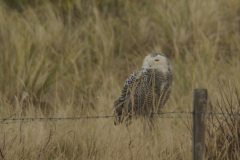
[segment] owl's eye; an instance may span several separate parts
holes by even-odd
[[[155,59],[156,62],[160,61],[158,60],[160,59]]]

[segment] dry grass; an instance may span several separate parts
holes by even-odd
[[[240,89],[239,75],[240,63],[240,0],[214,0],[208,1],[196,0],[192,1],[154,0],[150,2],[137,0],[116,2],[111,0],[75,1],[53,4],[46,0],[42,3],[26,6],[21,10],[10,9],[0,0],[0,118],[46,117],[63,117],[111,115],[113,103],[119,96],[125,80],[132,71],[141,66],[144,57],[153,52],[164,52],[169,58],[173,67],[174,80],[172,93],[163,111],[192,111],[193,88],[207,88],[209,93],[209,110],[221,112],[228,109],[238,113],[238,98],[231,88]],[[16,122],[7,124],[0,122],[0,158],[5,159],[192,159],[192,136],[188,129],[192,124],[191,118],[179,119],[159,118],[155,121],[158,125],[155,131],[144,134],[140,120],[134,121],[129,128],[130,133],[125,126],[113,126],[113,118],[103,119]],[[206,144],[206,157],[210,159],[236,159],[239,153],[238,138],[238,119],[227,119],[209,116],[208,125],[208,136]],[[232,99],[230,106],[225,99]],[[220,82],[222,89],[219,89],[218,81]],[[228,94],[224,97],[223,91]],[[221,132],[222,128],[226,133]]]

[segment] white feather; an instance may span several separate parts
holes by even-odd
[[[165,74],[167,71],[168,73],[168,67],[170,66],[168,66],[166,57],[161,55],[158,55],[154,57],[151,57],[150,55],[146,57],[145,57],[142,68],[149,69],[157,69]],[[157,60],[159,61],[156,61]]]

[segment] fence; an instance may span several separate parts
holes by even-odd
[[[192,131],[193,135],[193,143],[192,147],[193,151],[193,159],[196,160],[203,160],[205,157],[205,145],[206,119],[206,115],[209,114],[217,114],[233,116],[240,116],[240,114],[235,114],[227,112],[227,113],[206,112],[207,106],[207,90],[205,89],[195,89],[194,91],[193,112],[184,111],[172,112],[152,113],[155,114],[161,115],[168,114],[188,114],[193,115],[193,127]],[[6,124],[22,122],[42,121],[71,120],[91,119],[102,118],[110,118],[119,117],[117,116],[92,116],[78,117],[58,118],[10,118],[14,116],[13,114],[12,116],[11,116],[7,118],[0,118],[0,124]],[[178,115],[179,116],[172,117],[174,116],[166,117],[161,117],[164,118],[190,118],[188,117],[182,117]],[[142,116],[145,114],[139,115],[139,114],[136,116]]]
[[[118,116],[110,115],[112,116],[92,116],[76,117],[59,118],[52,118],[54,117],[46,118],[11,118],[13,119],[9,118],[0,118],[0,124],[7,124],[14,123],[14,121],[18,121],[18,122],[20,121],[25,122],[38,121],[36,120],[42,121],[46,121],[63,120],[72,120],[89,119],[105,118],[109,118],[120,117]],[[155,114],[160,115],[169,114],[182,114],[184,113],[189,114],[193,114],[193,112],[182,111],[176,112],[172,111],[174,112],[170,112],[154,113],[151,114]],[[158,117],[161,118],[190,118],[188,117],[176,117],[170,116],[172,117]],[[136,115],[130,115],[133,116],[146,116],[146,114],[138,114]],[[207,112],[210,113],[212,112]],[[129,115],[124,115],[127,116]],[[219,114],[221,114],[220,112]]]

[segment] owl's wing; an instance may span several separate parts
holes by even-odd
[[[144,71],[144,69],[140,68],[142,69],[136,70],[129,76],[125,82],[124,87],[123,87],[121,96],[114,102],[114,108],[113,106],[114,111],[114,115],[115,115],[119,116],[114,120],[114,124],[116,125],[123,122],[124,117],[118,117],[121,116],[125,113],[129,113],[128,107],[124,104],[128,103],[128,105],[131,104],[131,101],[129,101],[131,93],[134,89],[133,87],[137,85],[139,80],[142,75]]]
[[[138,81],[142,75],[143,72],[142,69],[138,69],[140,70],[135,70],[127,79],[125,82],[122,92],[121,97],[120,95],[119,100],[125,100],[127,96],[128,97],[130,95],[134,85],[135,85],[139,82]]]
[[[118,100],[114,102],[114,108],[118,106],[120,105],[118,104],[124,103],[125,100],[128,99],[131,93],[132,89],[135,84],[137,84],[138,80],[142,75],[143,74],[143,70],[142,68],[138,70],[136,70],[129,76],[125,82],[124,86],[122,90],[122,93]]]

